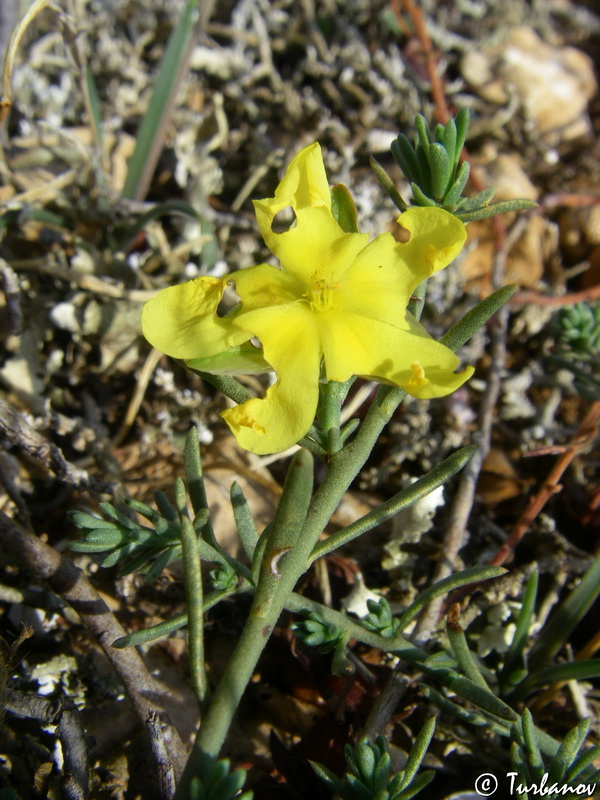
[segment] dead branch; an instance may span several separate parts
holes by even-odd
[[[146,730],[153,719],[160,718],[162,723],[161,736],[158,736],[158,726],[152,724],[153,736],[149,738],[153,754],[163,785],[164,754],[168,752],[174,775],[179,775],[183,768],[186,758],[185,748],[177,732],[169,723],[161,704],[161,694],[135,648],[113,649],[112,642],[126,634],[104,601],[90,583],[85,575],[71,561],[34,535],[17,524],[4,514],[0,513],[0,539],[4,552],[15,559],[37,578],[48,583],[54,592],[70,604],[96,639],[106,654],[124,686],[137,714]],[[166,798],[171,795],[162,794]]]

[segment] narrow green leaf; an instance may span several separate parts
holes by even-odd
[[[208,374],[222,376],[244,375],[261,374],[272,371],[272,367],[265,359],[261,349],[248,342],[240,345],[233,346],[215,355],[192,359],[185,362],[187,368],[199,374]]]
[[[600,555],[594,561],[580,582],[540,634],[529,656],[529,663],[531,671],[538,671],[557,654],[600,593]]]
[[[524,754],[522,749],[517,742],[512,741],[510,750],[511,760],[511,765],[518,774],[519,781],[523,786],[527,786],[530,782],[530,781]],[[528,796],[527,792],[520,792],[518,797],[527,800]]]
[[[457,660],[458,665],[464,674],[472,681],[488,691],[490,691],[489,686],[482,675],[468,646],[464,631],[459,627],[449,622],[446,626],[446,630],[451,648]]]
[[[121,577],[142,571],[150,561],[153,555],[152,550],[148,551],[144,550],[124,563],[120,565],[117,576]],[[122,561],[134,552],[131,547],[124,547],[116,562]],[[106,560],[107,563],[102,564],[103,567],[114,566],[109,562],[110,556]]]
[[[116,546],[112,543],[104,545],[101,543],[83,541],[69,542],[69,549],[75,552],[86,553],[100,553],[112,550]]]
[[[454,164],[456,169],[460,160],[466,139],[470,121],[470,113],[468,108],[462,107],[458,112],[455,118],[456,130],[456,136],[455,159]]]
[[[360,425],[360,419],[354,418],[348,421],[343,427],[340,432],[340,438],[343,446],[350,437],[357,429]]]
[[[218,787],[221,782],[225,779],[229,772],[230,763],[229,759],[214,760],[209,771],[204,775],[203,786],[207,800],[211,800],[213,793]],[[215,793],[215,796],[220,796]]]
[[[330,535],[327,539],[318,543],[311,554],[310,563],[354,539],[395,516],[399,512],[409,507],[445,483],[466,465],[477,450],[477,446],[469,445],[456,452],[415,482],[378,507],[347,527]]]
[[[427,720],[419,732],[414,743],[402,772],[402,778],[398,788],[402,790],[406,789],[411,784],[415,777],[427,752],[431,740],[435,731],[436,723],[436,718],[434,715]]]
[[[367,739],[361,739],[358,743],[355,749],[355,756],[361,778],[366,783],[371,783],[373,772],[375,768],[375,754]]]
[[[373,156],[370,156],[370,165],[379,183],[397,208],[402,212],[407,210],[408,206],[398,191],[390,176],[386,171]]]
[[[511,696],[519,700],[536,689],[558,682],[573,680],[586,680],[600,676],[600,658],[565,663],[545,668],[535,672],[530,671],[529,677],[519,685]]]
[[[269,523],[259,537],[253,555],[251,565],[251,581],[253,585],[257,584],[262,563],[265,549],[272,523]]]
[[[538,206],[534,201],[523,199],[514,199],[516,200],[500,201],[496,202],[470,212],[457,211],[455,215],[464,222],[466,222],[484,219],[500,214],[525,210],[529,210]]]
[[[134,632],[118,639],[112,643],[112,647],[119,648],[123,648],[131,646],[139,646],[158,639],[163,638],[173,632],[187,625],[187,612],[183,612],[170,619],[145,629]],[[213,592],[204,597],[203,610],[205,612],[227,597],[247,591],[247,587],[238,587],[235,591],[219,592]]]
[[[25,222],[34,222],[61,230],[69,229],[69,224],[65,218],[45,209],[32,206],[25,206],[15,210],[14,216],[11,216],[11,212],[7,212],[7,220],[11,220],[14,225],[23,226]]]
[[[170,522],[177,522],[178,518],[177,511],[166,496],[161,490],[154,490],[154,498],[158,509],[161,515]]]
[[[127,555],[128,551],[126,547],[117,550],[113,550],[101,563],[101,568],[107,569],[111,568],[117,564],[121,559]]]
[[[528,637],[536,601],[539,577],[538,571],[534,570],[528,580],[523,595],[522,603],[517,620],[516,627],[501,673],[501,681],[506,682],[508,677],[519,667],[523,668],[525,664],[524,650]]]
[[[486,712],[500,718],[501,720],[512,721],[518,719],[517,713],[509,706],[497,697],[488,689],[482,687],[467,678],[458,676],[455,678],[445,679],[444,683],[449,686],[452,690],[471,703]]]
[[[91,530],[86,533],[85,541],[89,544],[97,544],[105,546],[107,547],[105,549],[128,543],[128,536],[123,532],[119,530],[100,529],[98,530]]]
[[[187,507],[187,494],[185,485],[182,479],[178,477],[174,484],[174,495],[176,508],[180,517],[180,525],[182,515],[189,519]]]
[[[208,508],[201,508],[195,515],[192,521],[195,529],[200,533],[205,529],[210,521],[210,513]]]
[[[391,150],[392,154],[402,171],[405,177],[409,182],[413,181],[420,182],[421,178],[420,171],[415,152],[412,145],[405,135],[401,133],[391,144]]]
[[[587,768],[595,762],[600,756],[600,746],[592,746],[587,749],[572,762],[566,773],[565,778],[567,782],[571,782]]]
[[[436,774],[434,770],[426,770],[415,778],[410,786],[399,795],[393,798],[393,800],[411,800],[427,786],[434,778]]]
[[[462,198],[458,205],[457,212],[468,212],[476,210],[484,206],[487,206],[495,194],[496,189],[492,187],[481,191],[470,197]]]
[[[186,438],[184,449],[184,467],[187,489],[194,512],[197,515],[201,510],[208,508],[207,500],[203,478],[200,448],[198,433],[196,426],[192,426]]]
[[[428,157],[431,176],[432,196],[436,202],[441,203],[452,181],[452,165],[448,153],[442,144],[435,142],[429,147]]]
[[[436,207],[437,203],[422,190],[421,187],[414,182],[411,182],[411,189],[413,197],[414,204],[423,207]]]
[[[432,196],[432,191],[431,174],[428,156],[429,144],[424,145],[419,141],[415,148],[415,152],[420,176],[420,180],[417,182],[419,187],[425,195]]]
[[[272,527],[268,535],[267,547],[268,551],[278,551],[283,548],[290,547],[294,545],[306,517],[312,493],[314,478],[314,463],[311,454],[304,450],[300,450],[294,456],[289,466],[281,496],[274,517]]]
[[[155,559],[145,576],[147,581],[151,583],[157,580],[160,576],[165,568],[171,563],[181,558],[181,546],[173,546],[164,551],[162,554]]]
[[[463,162],[460,167],[456,178],[448,190],[443,199],[443,206],[450,209],[458,206],[463,191],[468,181],[470,174],[470,166],[468,162]]]
[[[455,325],[442,337],[441,342],[455,352],[472,337],[477,331],[481,329],[494,314],[507,302],[517,289],[516,285],[512,284],[501,288],[479,303],[462,317],[460,321]]]
[[[429,148],[429,145],[431,141],[431,133],[429,127],[425,118],[422,114],[418,114],[415,119],[415,124],[418,140],[418,144],[423,148],[426,153]]]
[[[342,184],[336,184],[331,189],[331,211],[334,218],[343,231],[347,233],[358,233],[358,212],[353,198],[350,192],[346,186]]]
[[[373,790],[375,793],[385,790],[388,784],[391,765],[391,758],[387,750],[380,754],[373,772],[372,785]]]
[[[119,649],[123,649],[132,646],[138,646],[165,637],[187,625],[187,611],[170,619],[148,628],[134,632],[118,639],[112,643],[112,647]]]
[[[168,117],[179,83],[182,71],[186,67],[185,60],[190,44],[195,33],[198,10],[198,0],[188,0],[181,16],[171,35],[155,82],[151,99],[136,138],[136,147],[129,163],[122,196],[129,199],[143,199],[145,185],[149,182],[148,170],[154,167],[157,136],[161,136],[164,129],[164,120]]]
[[[154,205],[146,212],[134,218],[134,221],[116,227],[113,235],[115,248],[127,252],[136,238],[152,221],[171,216],[183,216],[197,221],[201,219],[197,212],[191,204],[181,199],[171,199]]]
[[[346,761],[348,767],[354,775],[359,776],[360,772],[355,753],[354,749],[348,744],[344,745],[344,753]]]
[[[240,404],[252,398],[253,394],[238,381],[232,377],[227,375],[212,374],[197,370],[190,366],[191,362],[186,362],[186,366],[201,377],[208,383],[213,386],[227,397]]]
[[[81,530],[88,529],[99,529],[103,528],[109,530],[119,530],[120,526],[113,521],[108,521],[94,515],[79,511],[69,511],[68,515],[75,525]]]
[[[140,514],[153,523],[158,515],[156,511],[146,504],[132,498],[126,498],[125,502],[127,506],[137,513]]]
[[[402,632],[407,626],[420,612],[426,606],[434,599],[447,594],[465,585],[499,577],[508,571],[504,568],[492,566],[483,566],[466,569],[436,583],[421,593],[417,597],[404,612],[400,618],[399,632]]]
[[[317,762],[311,761],[309,759],[309,763],[317,776],[334,792],[340,795],[344,790],[345,784],[332,773],[329,769]]]
[[[253,554],[259,539],[258,532],[250,509],[246,498],[243,491],[238,483],[235,480],[230,489],[230,495],[232,508],[237,530],[245,552],[248,558],[252,560]]]
[[[187,514],[185,490],[177,492],[178,485],[183,487],[183,482],[179,478],[176,483],[176,491],[180,516],[180,531],[185,592],[188,615],[188,646],[189,670],[194,690],[200,704],[202,704],[208,687],[205,668],[204,651],[203,598],[203,584],[200,558],[197,540],[197,534]]]
[[[244,785],[246,778],[246,772],[243,770],[235,770],[227,775],[216,788],[213,793],[215,800],[218,798],[227,798],[227,800],[233,800]]]
[[[348,788],[346,788],[345,793],[346,797],[352,797],[352,800],[373,800],[372,794],[369,788],[365,786],[363,782],[356,776],[347,774],[345,780],[347,787],[350,787],[354,794],[354,796],[349,794]]]
[[[444,127],[441,136],[438,140],[444,145],[449,157],[451,169],[451,175],[454,174],[457,162],[456,154],[457,144],[457,127],[454,119],[451,118]]]
[[[463,707],[447,698],[436,690],[429,686],[421,686],[421,690],[425,697],[433,701],[441,711],[455,717],[461,721],[479,728],[483,728],[487,731],[492,731],[502,736],[508,736],[510,731],[508,724],[503,725],[479,713]]]
[[[101,509],[107,517],[108,516],[126,529],[133,530],[138,527],[137,523],[119,511],[111,504],[107,502],[103,502],[99,504]]]
[[[567,770],[573,763],[579,751],[585,742],[590,728],[590,720],[587,718],[580,721],[575,728],[571,729],[565,736],[557,752],[550,765],[549,771],[549,784],[562,782]]]
[[[522,714],[521,723],[528,767],[536,781],[541,780],[545,770],[545,766],[541,754],[536,735],[536,731],[532,715],[529,709],[525,709]]]

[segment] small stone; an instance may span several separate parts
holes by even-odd
[[[479,52],[468,53],[463,59],[461,65],[462,74],[479,95],[489,102],[506,105],[511,89],[517,93],[526,120],[531,121],[548,146],[591,134],[591,126],[587,110],[588,103],[598,90],[592,61],[584,52],[572,47],[552,47],[544,42],[533,29],[524,26],[514,28],[498,46]]]

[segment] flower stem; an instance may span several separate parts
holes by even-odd
[[[338,452],[342,449],[342,441],[340,433],[341,419],[341,404],[347,392],[346,385],[332,381],[327,381],[320,384],[320,398],[318,414],[326,437],[327,445],[327,449],[330,456]]]

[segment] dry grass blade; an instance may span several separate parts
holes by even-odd
[[[8,47],[6,51],[3,69],[3,95],[0,104],[0,124],[4,124],[12,105],[12,88],[11,81],[17,52],[21,41],[26,30],[36,17],[46,8],[51,8],[55,13],[60,14],[61,10],[50,0],[34,0],[21,19],[11,35]]]

